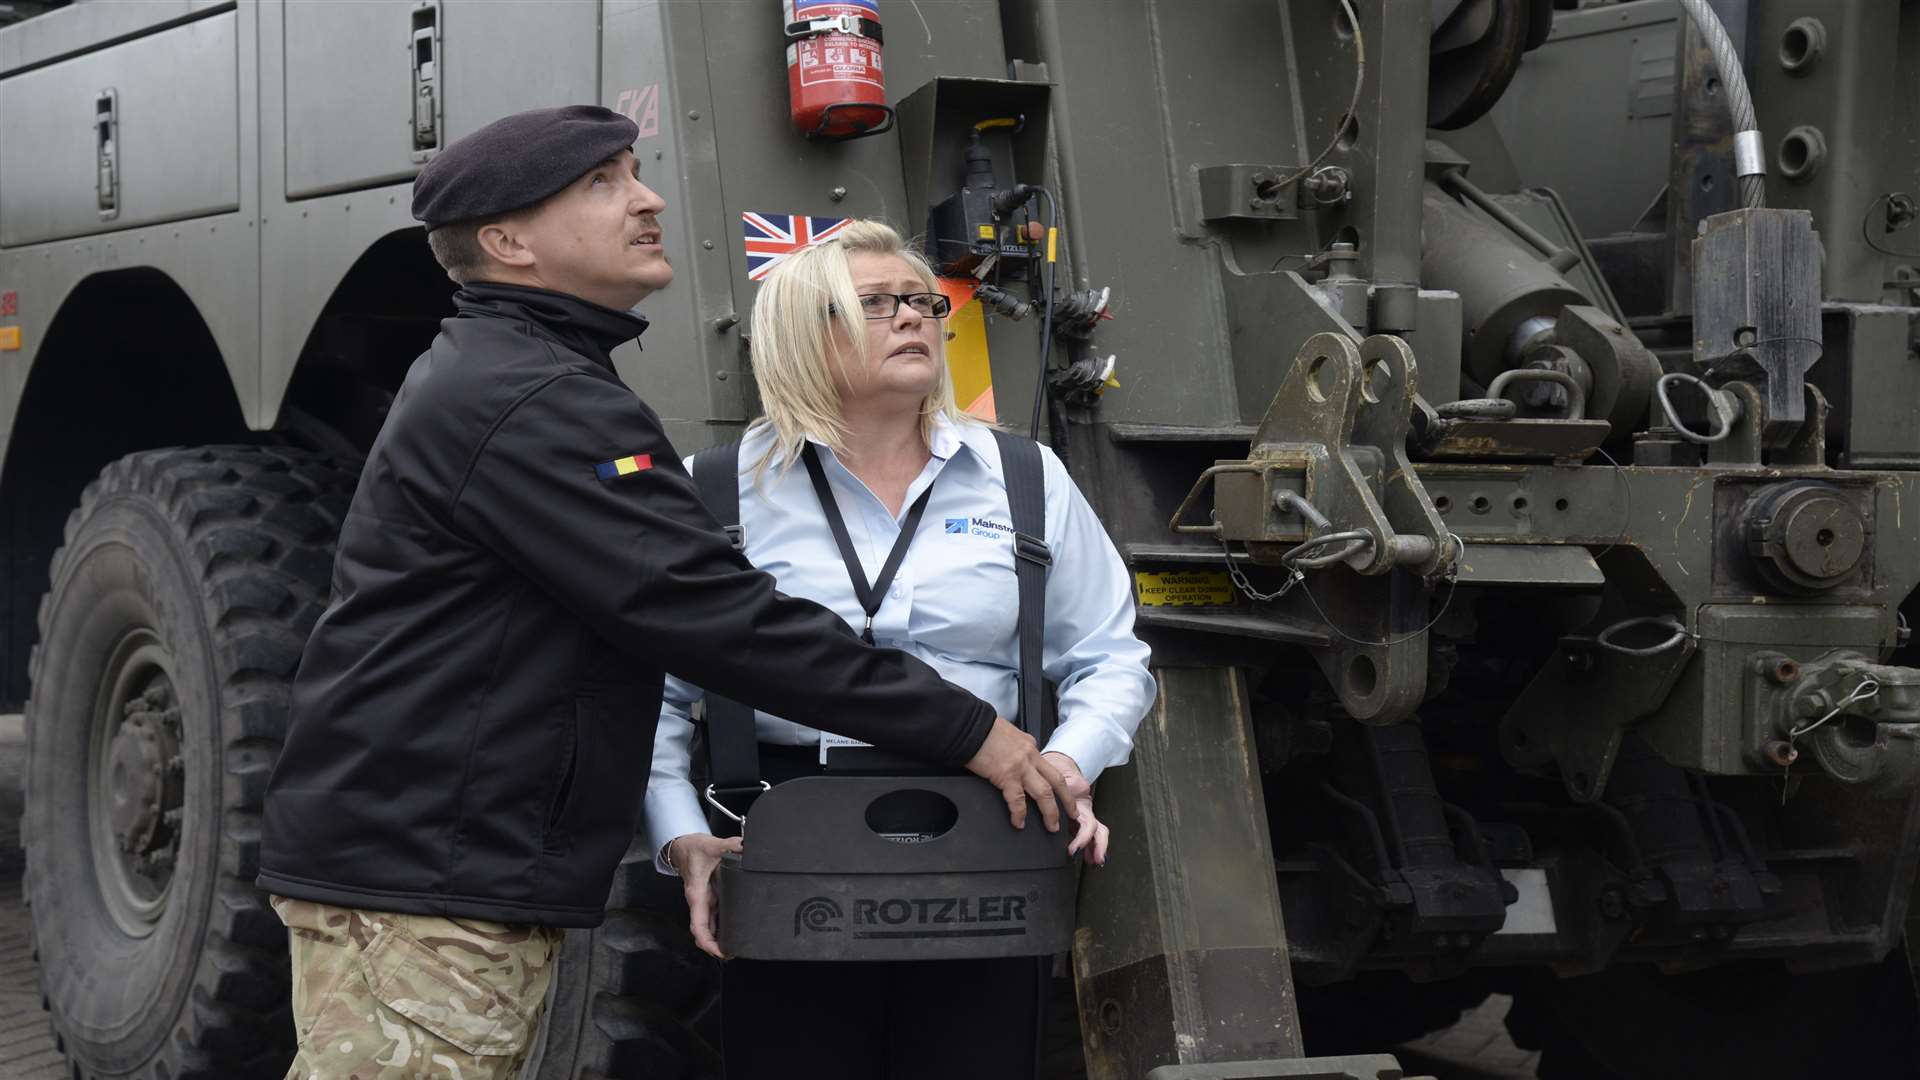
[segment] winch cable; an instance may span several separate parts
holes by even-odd
[[[1349,102],[1344,114],[1336,120],[1333,135],[1317,155],[1305,165],[1279,180],[1276,186],[1283,189],[1311,173],[1333,152],[1351,122],[1355,121],[1364,85],[1365,63],[1364,39],[1359,18],[1351,0],[1338,0],[1346,15],[1347,23],[1352,27],[1355,64],[1354,82]]]
[[[1725,91],[1733,122],[1735,167],[1744,205],[1751,210],[1765,207],[1765,153],[1752,100],[1739,53],[1720,20],[1706,0],[1678,0],[1680,5],[1704,40]]]

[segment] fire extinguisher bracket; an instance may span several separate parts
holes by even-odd
[[[896,116],[895,111],[891,106],[862,103],[837,103],[824,106],[819,125],[805,137],[812,140],[841,142],[886,133],[894,127]],[[836,110],[859,110],[865,112],[884,110],[885,117],[878,125],[849,133],[833,133],[830,129]]]
[[[1041,955],[1069,950],[1075,923],[1078,866],[1066,852],[1073,828],[1049,834],[1031,810],[1026,829],[1012,829],[1001,794],[975,776],[835,776],[831,774],[783,782],[756,801],[747,827],[744,854],[725,856],[717,873],[719,943],[729,955],[756,959],[839,960],[955,959]]]
[[[786,38],[790,43],[805,38],[830,34],[841,34],[864,37],[884,45],[883,31],[880,23],[874,20],[850,15],[841,15],[833,18],[803,20],[790,23],[786,25]]]

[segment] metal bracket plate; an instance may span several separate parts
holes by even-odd
[[[1200,194],[1201,217],[1208,222],[1231,219],[1267,221],[1293,220],[1298,217],[1296,193],[1297,183],[1280,183],[1295,169],[1249,163],[1197,167],[1195,172]]]
[[[1556,764],[1569,796],[1582,804],[1599,800],[1626,730],[1664,702],[1697,649],[1695,638],[1684,635],[1673,647],[1649,656],[1630,655],[1601,647],[1595,638],[1572,636],[1562,639],[1561,646],[1514,703],[1501,723],[1501,748],[1509,763],[1523,770],[1540,771]]]

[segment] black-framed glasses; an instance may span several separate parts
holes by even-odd
[[[950,311],[952,302],[944,295],[933,291],[907,294],[890,294],[886,293],[862,294],[858,297],[863,316],[869,320],[889,319],[895,316],[903,302],[922,316],[938,319],[946,318]]]

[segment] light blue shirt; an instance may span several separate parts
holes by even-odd
[[[873,621],[875,642],[910,653],[1013,720],[1019,713],[1017,602],[1011,523],[1000,456],[993,433],[983,425],[940,422],[933,432],[930,460],[905,495],[902,515],[931,483],[934,488],[917,533]],[[1059,722],[1045,749],[1070,755],[1090,781],[1130,756],[1133,733],[1156,696],[1147,647],[1133,634],[1134,604],[1126,568],[1092,509],[1053,453],[1042,447],[1047,541],[1053,560],[1047,575],[1042,669],[1058,689]],[[773,435],[762,423],[747,430],[740,451],[740,511],[747,558],[775,577],[782,592],[828,606],[857,631],[866,619],[805,468],[771,463],[756,488],[754,472]],[[670,676],[666,679],[645,809],[653,852],[680,835],[709,832],[698,794],[689,779],[693,707],[704,691]],[[900,531],[901,521],[823,445],[814,445],[869,582],[877,575]],[[761,743],[814,746],[821,740],[819,731],[760,711],[754,718]]]

